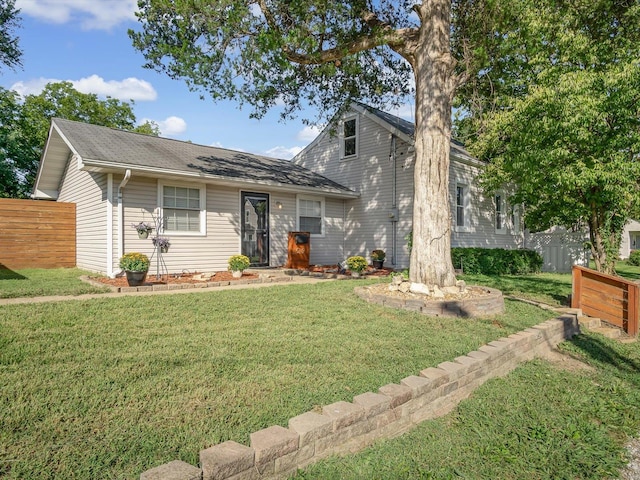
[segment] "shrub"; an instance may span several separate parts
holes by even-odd
[[[148,271],[150,262],[148,257],[144,254],[137,252],[132,252],[123,255],[120,259],[119,264],[120,268],[131,271]]]
[[[232,271],[242,271],[246,269],[250,266],[250,260],[247,256],[243,255],[234,255],[229,258],[228,263],[229,269]]]
[[[463,248],[457,247],[451,249],[452,260],[454,268],[462,269],[465,274],[512,275],[516,275],[534,273],[540,272],[543,262],[543,258],[537,252],[530,250],[470,248]]]
[[[630,265],[636,266],[640,266],[640,250],[632,250],[628,258],[627,263]]]
[[[347,265],[351,271],[360,272],[364,271],[367,267],[367,262],[365,258],[361,256],[352,256],[347,259]]]
[[[376,249],[371,252],[371,257],[372,261],[384,261],[386,257],[386,255],[385,251],[380,249]]]

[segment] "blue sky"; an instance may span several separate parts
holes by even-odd
[[[285,123],[279,122],[279,112],[276,108],[260,121],[249,119],[249,107],[240,110],[237,104],[230,102],[214,102],[208,98],[200,100],[198,92],[190,92],[183,83],[142,67],[144,60],[142,55],[133,49],[126,29],[139,27],[134,15],[136,0],[16,0],[16,8],[20,9],[21,28],[17,30],[23,55],[23,69],[14,71],[4,67],[0,72],[0,85],[23,94],[38,94],[45,84],[54,81],[71,81],[77,90],[86,93],[96,93],[101,99],[108,95],[123,101],[135,100],[134,112],[138,121],[153,120],[160,126],[161,136],[282,158],[291,158],[317,135],[317,130],[304,125],[300,119]],[[313,111],[308,116],[314,118]]]

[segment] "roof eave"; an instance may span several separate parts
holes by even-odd
[[[343,191],[327,188],[308,186],[289,185],[265,180],[258,181],[244,180],[237,180],[218,175],[207,174],[199,172],[186,172],[178,170],[124,164],[84,158],[82,169],[88,171],[115,173],[120,173],[127,169],[131,170],[133,174],[157,178],[169,178],[173,179],[177,177],[211,184],[236,186],[240,188],[250,188],[254,190],[267,187],[271,190],[294,193],[321,193],[329,197],[346,199],[360,197],[359,193],[351,191]]]

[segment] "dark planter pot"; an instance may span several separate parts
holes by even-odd
[[[126,276],[129,286],[139,286],[143,285],[146,279],[147,271],[132,271],[126,270]]]
[[[382,269],[383,267],[384,260],[373,260],[372,263],[374,268],[378,269]]]
[[[139,230],[138,233],[138,237],[141,239],[147,239],[149,235],[149,231],[147,230]]]
[[[162,253],[167,253],[169,249],[169,247],[162,247],[160,248],[161,252]]]

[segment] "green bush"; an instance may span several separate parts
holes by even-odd
[[[640,250],[632,250],[628,258],[627,263],[630,265],[636,266],[640,266]]]
[[[543,258],[537,252],[530,250],[470,248],[466,248],[456,247],[451,249],[452,261],[455,269],[462,269],[465,274],[510,275],[516,275],[534,273],[540,272],[543,262]]]

